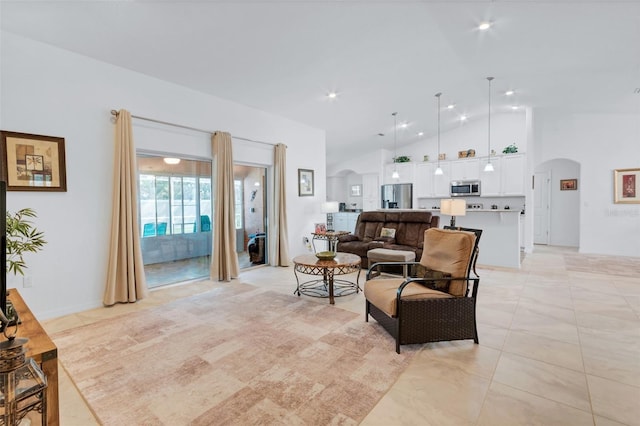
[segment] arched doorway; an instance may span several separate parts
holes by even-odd
[[[581,188],[580,175],[580,164],[574,160],[566,159],[554,159],[543,162],[535,168],[534,203],[534,244],[544,244],[560,246],[579,247],[580,243],[580,192]]]

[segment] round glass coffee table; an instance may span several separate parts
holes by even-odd
[[[359,279],[361,268],[361,258],[356,255],[348,253],[337,252],[336,257],[331,260],[323,260],[319,259],[313,254],[306,254],[297,256],[293,259],[294,265],[294,273],[296,277],[297,287],[294,293],[299,296],[303,294],[314,297],[328,297],[330,304],[334,304],[334,296],[337,297],[360,292],[359,283]],[[345,279],[335,279],[334,276],[344,275],[357,272],[356,283]],[[311,275],[322,277],[306,281],[301,283],[298,274]]]

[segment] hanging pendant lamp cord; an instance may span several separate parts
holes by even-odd
[[[435,95],[437,99],[437,118],[438,116],[437,123],[437,146],[438,152],[437,151],[438,160],[437,167],[439,170],[440,166],[440,97],[442,93],[440,92]]]
[[[488,163],[491,163],[491,144],[490,140],[491,128],[491,83],[494,78],[492,77],[487,77],[488,83],[489,81],[488,94]]]
[[[394,118],[394,171],[398,172],[397,171],[397,164],[396,160],[397,156],[397,133],[396,135],[397,127],[397,112],[392,113],[392,114]]]

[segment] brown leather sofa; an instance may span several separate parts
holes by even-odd
[[[373,249],[378,248],[411,251],[416,252],[416,259],[420,259],[423,249],[424,233],[426,229],[439,227],[439,216],[433,216],[431,212],[423,211],[400,211],[396,212],[384,211],[370,211],[361,213],[357,221],[354,234],[346,235],[339,237],[337,251],[359,255],[362,259],[362,264],[364,268],[368,267],[367,251]],[[382,228],[395,229],[395,237],[381,237]]]

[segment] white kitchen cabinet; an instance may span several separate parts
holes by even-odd
[[[371,173],[362,175],[363,187],[363,196],[362,207],[364,211],[368,211],[373,210],[380,208],[380,188],[378,174],[376,173]]]
[[[443,175],[435,175],[435,171],[437,167],[437,162],[421,163],[416,166],[415,171],[414,194],[416,198],[423,198],[444,197],[449,198],[450,194],[450,162],[441,161],[440,166],[443,171]]]
[[[413,190],[414,194],[417,198],[430,197],[433,195],[433,175],[435,168],[434,163],[422,163],[416,165],[415,170],[415,180]]]
[[[502,195],[507,196],[520,195],[524,195],[525,191],[525,181],[526,159],[524,155],[516,155],[512,154],[501,157],[502,173]]]
[[[459,160],[451,161],[451,180],[455,181],[458,180],[475,180],[479,179],[480,175],[479,167],[480,163],[479,158],[472,158],[470,159],[463,159]]]
[[[443,175],[433,175],[433,195],[436,197],[446,198],[450,198],[450,185],[451,181],[450,164],[449,162],[440,162],[440,166],[443,172]],[[437,165],[434,168],[434,173]]]
[[[383,180],[384,184],[409,183],[413,183],[415,178],[414,174],[415,164],[411,162],[404,163],[389,163],[384,166],[384,176]],[[400,177],[396,179],[392,177],[393,172],[397,170]]]
[[[491,162],[495,170],[491,172],[485,172],[484,169],[488,162],[488,158],[482,158],[480,162],[480,173],[481,187],[480,192],[483,197],[494,196],[502,196],[502,166],[500,157],[491,157]]]
[[[485,197],[496,196],[520,196],[524,195],[525,183],[525,175],[526,157],[523,155],[515,155],[514,154],[497,157],[492,157],[491,161],[494,167],[494,172],[484,172],[484,166],[488,163],[488,158],[483,158],[480,163],[481,170],[480,174],[481,184],[481,196]]]

